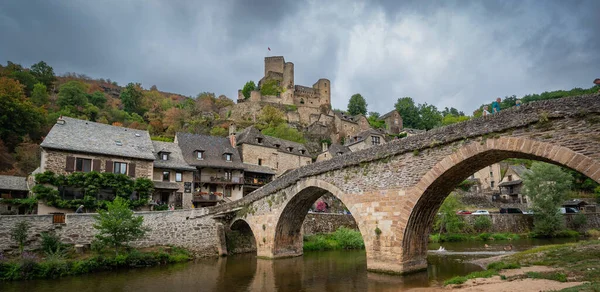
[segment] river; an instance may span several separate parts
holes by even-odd
[[[446,251],[438,252],[440,244],[430,244],[428,259],[429,265],[427,271],[404,276],[393,276],[367,272],[365,251],[344,251],[306,252],[302,257],[274,260],[257,259],[253,254],[235,255],[217,259],[204,259],[182,264],[99,273],[53,280],[34,280],[4,283],[0,283],[0,292],[22,291],[48,292],[53,291],[76,291],[80,292],[103,291],[169,291],[173,292],[194,291],[373,291],[401,291],[417,287],[440,286],[443,281],[454,276],[467,274],[483,268],[466,262],[471,259],[498,255],[508,253],[503,249],[509,244],[513,244],[513,252],[529,249],[535,246],[568,242],[574,240],[553,240],[521,239],[512,241],[488,242],[489,247],[485,247],[483,242],[441,243]]]

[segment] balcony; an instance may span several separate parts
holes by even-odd
[[[194,175],[194,182],[208,183],[221,184],[243,184],[244,182],[244,177],[242,176],[227,176],[209,175],[205,175],[197,176],[199,175]]]
[[[215,203],[222,200],[222,194],[218,193],[210,193],[210,194],[206,192],[195,192],[197,193],[193,193],[193,197],[192,200],[194,203],[215,202]]]
[[[245,185],[256,186],[261,186],[266,184],[270,182],[272,180],[270,179],[265,178],[249,177],[245,177],[244,179],[244,183]]]

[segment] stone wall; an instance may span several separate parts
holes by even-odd
[[[310,213],[307,214],[303,224],[303,231],[304,235],[310,235],[322,233],[330,233],[335,232],[338,228],[342,227],[346,227],[352,229],[358,230],[357,224],[352,215],[341,214],[327,213]]]
[[[261,165],[264,166],[269,167],[276,170],[276,174],[279,175],[289,169],[293,169],[310,164],[312,162],[312,158],[303,156],[296,155],[280,151],[274,148],[267,147],[248,144],[243,144],[241,150],[243,154],[243,160],[245,163],[258,164],[258,159],[261,159]]]
[[[207,216],[199,218],[193,218],[203,213],[206,209],[196,209],[192,210],[145,212],[136,212],[136,215],[144,216],[144,225],[151,229],[144,238],[131,244],[135,246],[142,247],[161,245],[172,245],[186,248],[191,250],[199,256],[214,256],[227,251],[222,250],[222,239],[218,232],[222,232],[223,226]],[[17,247],[10,238],[10,231],[16,223],[24,220],[30,222],[32,226],[29,233],[30,243],[27,248],[34,249],[39,247],[42,232],[54,232],[60,237],[62,242],[70,244],[90,244],[94,238],[96,231],[93,227],[95,214],[67,214],[65,224],[52,224],[53,215],[30,215],[0,216],[0,251],[7,252],[15,251]]]
[[[488,232],[503,233],[501,232],[522,233],[527,233],[533,229],[533,215],[517,214],[491,214],[489,216],[492,221],[492,228]],[[600,213],[585,214],[587,220],[587,224],[579,228],[572,222],[576,214],[565,214],[564,216],[567,228],[574,230],[585,231],[589,229],[600,229]],[[472,224],[477,217],[486,215],[465,215],[464,218],[468,223]]]
[[[106,168],[106,161],[115,162],[123,162],[128,164],[128,173],[131,163],[135,163],[135,178],[139,178],[142,177],[152,179],[153,165],[153,161],[147,160],[128,158],[105,155],[92,154],[72,152],[68,152],[51,149],[43,149],[41,163],[41,171],[51,171],[57,174],[70,174],[66,170],[66,158],[69,156],[80,158],[92,159],[92,170],[97,170],[94,164],[98,159],[100,163],[99,171],[104,172]]]

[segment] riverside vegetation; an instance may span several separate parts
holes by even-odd
[[[457,284],[464,284],[468,279],[483,278],[488,278],[499,275],[501,280],[505,281],[509,281],[526,278],[537,279],[546,279],[561,282],[588,282],[581,285],[561,290],[564,291],[600,291],[600,273],[598,273],[600,266],[600,240],[594,240],[565,244],[544,246],[535,248],[504,257],[499,261],[491,263],[487,266],[487,270],[483,271],[475,272],[465,276],[455,277],[444,282],[444,285]],[[510,277],[502,276],[502,270],[511,269],[517,269],[529,266],[545,266],[555,268],[554,270],[546,272],[528,272]]]
[[[54,278],[124,268],[132,268],[187,261],[192,259],[191,253],[184,249],[170,246],[158,247],[137,250],[129,246],[129,242],[143,237],[147,229],[142,226],[143,217],[134,215],[130,209],[127,200],[117,197],[114,201],[106,203],[107,211],[99,210],[94,227],[99,231],[91,246],[92,252],[76,253],[72,246],[61,243],[59,238],[56,234],[48,233],[41,233],[41,247],[34,251],[23,251],[25,246],[30,225],[23,222],[15,225],[11,232],[11,237],[20,247],[18,257],[9,258],[0,253],[0,280],[17,280],[41,278]]]
[[[352,249],[364,249],[364,242],[360,232],[355,230],[344,227],[341,227],[334,232],[329,234],[318,234],[306,236],[304,238],[304,245],[303,249],[306,251],[322,251],[329,250]]]

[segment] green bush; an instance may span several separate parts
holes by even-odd
[[[583,213],[577,213],[573,218],[573,224],[575,228],[579,230],[587,225],[587,216]]]
[[[68,246],[60,242],[60,238],[55,234],[54,233],[42,232],[41,235],[42,242],[41,243],[41,248],[43,252],[47,255],[58,253],[62,252],[62,251],[66,250],[67,247]]]
[[[490,263],[487,267],[488,270],[494,270],[513,269],[517,269],[521,267],[519,264],[515,263],[497,262],[493,262],[495,263]]]
[[[492,226],[492,221],[488,216],[480,215],[481,216],[477,216],[473,223],[473,226],[476,231],[481,232],[489,230]]]
[[[344,249],[364,249],[364,242],[359,231],[353,230],[345,227],[341,227],[333,233],[329,234],[320,234],[305,236],[303,249],[306,251],[316,251]]]
[[[537,279],[546,279],[561,282],[566,282],[567,280],[567,275],[563,273],[558,272],[550,273],[529,272],[528,272],[526,274],[528,278]]]

